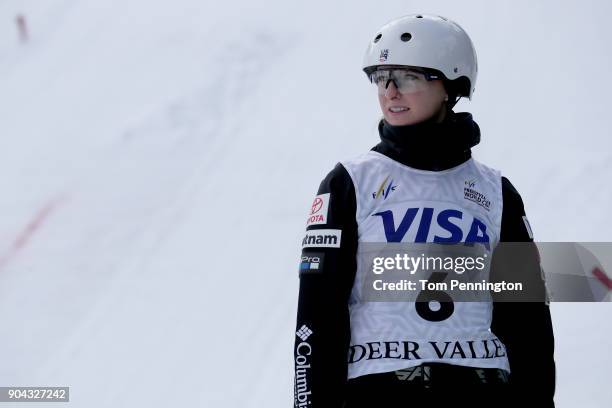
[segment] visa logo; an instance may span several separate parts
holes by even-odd
[[[433,220],[434,208],[424,207],[426,208],[408,208],[396,229],[396,226],[393,211],[389,210],[378,212],[372,215],[380,217],[382,221],[387,242],[401,242],[413,224],[417,227],[414,243],[426,243],[429,235]],[[434,243],[458,243],[462,242],[471,243],[481,243],[490,251],[490,239],[486,231],[487,227],[483,222],[474,217],[466,235],[461,227],[454,219],[462,220],[464,215],[461,211],[453,209],[447,209],[439,212],[435,221],[440,228],[450,233],[450,237],[443,237],[436,235],[432,238]],[[421,210],[420,218],[417,225],[415,221],[419,212]]]

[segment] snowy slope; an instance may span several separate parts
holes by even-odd
[[[394,16],[419,11],[443,14],[460,22],[472,36],[479,54],[480,75],[473,101],[460,103],[458,109],[472,112],[484,135],[474,154],[478,159],[502,170],[522,193],[537,239],[555,241],[610,241],[612,191],[608,186],[612,172],[609,133],[604,110],[612,85],[605,79],[610,67],[606,3],[510,2],[422,2],[353,3],[227,2],[116,0],[7,0],[0,4],[0,127],[3,133],[0,166],[0,312],[0,385],[70,385],[72,407],[174,406],[233,407],[289,406],[292,398],[292,348],[297,290],[297,260],[305,213],[321,178],[340,160],[364,151],[376,143],[377,101],[359,69],[366,42],[377,27]],[[558,370],[557,407],[602,407],[612,399],[607,373],[612,357],[607,347],[612,331],[609,304],[554,304]],[[28,17],[32,40],[20,46],[15,33],[14,18],[19,11]]]

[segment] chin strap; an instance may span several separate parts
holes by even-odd
[[[452,109],[458,102],[461,98],[461,96],[457,96],[454,101],[447,101],[446,103],[449,109]]]

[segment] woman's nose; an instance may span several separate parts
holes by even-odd
[[[392,99],[398,96],[399,96],[399,92],[393,80],[389,80],[389,81],[385,90],[385,96],[390,99]]]

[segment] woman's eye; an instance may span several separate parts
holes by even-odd
[[[386,77],[381,76],[376,78],[375,82],[379,84],[383,83],[387,83],[386,82],[388,78]]]

